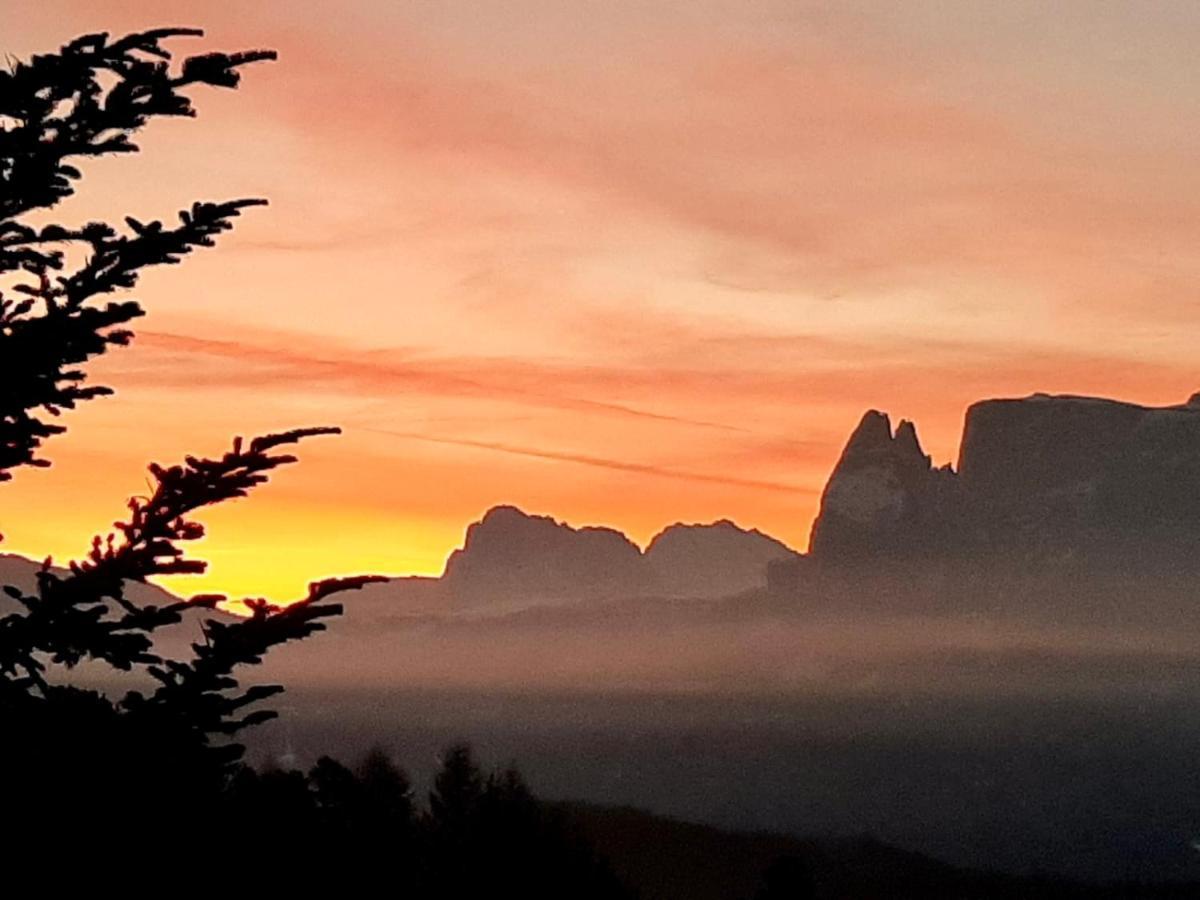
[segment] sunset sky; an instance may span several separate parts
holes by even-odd
[[[204,514],[211,536],[195,549],[212,570],[171,587],[290,598],[316,577],[361,572],[434,574],[485,508],[507,502],[577,524],[612,524],[642,544],[666,524],[730,518],[804,548],[825,477],[861,413],[872,406],[913,421],[936,464],[955,460],[963,410],[976,399],[1044,391],[1109,395],[1152,404],[1180,403],[1200,387],[1195,361],[1200,302],[1200,10],[1196,3],[692,2],[321,0],[232,3],[9,0],[0,7],[0,45],[19,58],[85,33],[188,24],[207,28],[206,39],[174,42],[178,53],[274,47],[281,60],[249,69],[240,91],[195,91],[199,119],[154,123],[139,140],[143,154],[94,162],[61,220],[168,217],[198,198],[270,197],[215,248],[146,275],[136,295],[148,309],[134,345],[90,366],[95,379],[119,391],[66,416],[69,434],[46,445],[52,469],[20,471],[0,492],[1,551],[70,560],[122,513],[126,496],[146,492],[145,463],[221,451],[234,435],[334,423],[347,433],[303,445],[300,462],[250,498]]]

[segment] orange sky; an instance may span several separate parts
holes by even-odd
[[[1200,59],[1200,11],[1193,5],[929,3],[812,5],[788,2],[324,2],[209,3],[17,0],[0,8],[3,50],[21,57],[85,32],[181,24],[207,27],[210,36],[177,49],[277,47],[281,61],[250,70],[240,92],[199,92],[199,120],[153,124],[137,157],[94,163],[63,219],[165,216],[199,198],[270,197],[214,249],[145,277],[137,295],[149,310],[135,344],[90,369],[119,393],[69,415],[70,434],[47,445],[52,469],[24,471],[2,488],[3,550],[68,560],[121,513],[126,495],[145,491],[145,462],[221,450],[231,436],[304,425],[342,424],[347,434],[306,444],[301,461],[251,498],[207,514],[209,574],[172,586],[288,598],[315,577],[356,572],[436,573],[471,519],[502,501],[578,523],[611,523],[642,543],[667,523],[729,517],[804,547],[823,481],[849,431],[868,406],[913,419],[937,463],[954,459],[963,410],[973,399],[1038,391],[1096,393],[1166,405],[1200,390],[1194,359],[1200,278]]]

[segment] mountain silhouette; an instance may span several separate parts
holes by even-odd
[[[811,556],[821,566],[849,568],[866,560],[919,562],[967,557],[977,561],[1070,564],[1095,569],[1142,567],[1175,571],[1195,566],[1200,548],[1200,394],[1183,404],[1156,408],[1101,398],[1037,394],[1021,399],[993,399],[974,404],[967,410],[957,467],[935,468],[921,449],[914,426],[903,420],[893,433],[887,415],[870,410],[849,439],[825,489],[812,533]]]
[[[821,594],[831,583],[825,576],[886,577],[898,566],[906,567],[911,586],[924,591],[920,579],[965,566],[1003,585],[1019,578],[1073,577],[1137,579],[1147,574],[1187,579],[1200,568],[1200,394],[1179,405],[1155,408],[1103,398],[1036,394],[1022,399],[991,399],[975,403],[967,410],[957,465],[936,466],[922,447],[914,423],[902,419],[894,429],[887,413],[869,409],[851,434],[823,492],[807,555],[796,552],[772,536],[722,520],[708,524],[674,524],[660,531],[643,550],[616,528],[572,525],[510,505],[495,506],[466,528],[463,545],[450,554],[441,577],[404,577],[369,586],[349,605],[348,619],[359,624],[423,615],[478,611],[490,614],[531,607],[657,600],[720,600],[754,592]],[[0,553],[0,582],[31,586],[39,563]],[[130,590],[153,593],[148,602],[169,602],[170,595],[154,586],[133,585]]]
[[[708,598],[728,596],[765,586],[767,563],[800,558],[798,554],[779,541],[756,530],[745,530],[727,519],[709,524],[672,524],[654,537],[644,552],[624,534],[608,527],[575,527],[546,516],[529,514],[513,506],[496,506],[467,528],[464,544],[449,557],[439,586],[446,602],[457,606],[494,608],[502,606],[600,601],[641,597]]]
[[[494,507],[466,528],[463,545],[450,554],[441,577],[399,577],[365,587],[348,605],[347,621],[361,625],[430,614],[479,611],[493,613],[533,606],[570,605],[642,599],[716,599],[765,588],[768,564],[800,560],[800,554],[760,531],[743,529],[727,519],[709,524],[673,524],[654,536],[644,552],[619,530],[603,527],[575,527],[547,516],[529,514],[509,504]],[[40,563],[14,555],[0,555],[0,583],[32,588]],[[158,586],[138,584],[128,588],[144,602],[162,604],[177,599]]]
[[[463,545],[450,554],[441,577],[405,577],[366,587],[347,607],[348,622],[367,623],[440,613],[493,614],[533,607],[590,605],[598,609],[608,603],[644,600],[714,600],[766,588],[768,566],[802,561],[802,555],[761,531],[744,529],[727,519],[708,524],[671,524],[653,537],[644,551],[619,530],[603,527],[575,527],[548,516],[531,514],[509,504],[493,507],[466,529]]]
[[[670,597],[713,598],[725,597],[765,586],[768,567],[779,562],[799,562],[801,555],[778,540],[755,529],[746,530],[726,519],[710,524],[675,524],[663,530],[650,541],[644,555],[644,565],[658,595]]]
[[[465,605],[487,604],[502,605],[565,601],[585,601],[641,594],[644,590],[640,549],[621,532],[609,528],[591,527],[575,528],[546,516],[530,515],[513,506],[498,506],[488,510],[482,519],[467,528],[463,547],[450,554],[441,582],[454,603]]]

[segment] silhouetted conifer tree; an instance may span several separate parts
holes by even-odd
[[[360,812],[369,830],[403,832],[413,819],[414,811],[412,788],[408,775],[382,750],[376,749],[368,753],[358,766],[357,779],[361,787]]]
[[[150,495],[129,500],[127,516],[64,573],[43,565],[34,590],[3,586],[13,611],[0,616],[0,839],[8,879],[22,839],[60,857],[57,876],[74,867],[90,887],[119,879],[127,887],[157,876],[210,884],[238,895],[261,889],[360,884],[418,897],[624,897],[626,893],[588,847],[547,814],[514,770],[484,776],[466,746],[452,747],[443,757],[426,814],[416,813],[409,777],[382,752],[372,752],[353,770],[324,757],[308,773],[247,767],[233,735],[276,714],[252,706],[282,690],[280,685],[240,686],[237,675],[277,644],[310,636],[342,608],[326,598],[374,580],[370,576],[314,582],[306,596],[286,608],[249,598],[244,619],[207,618],[189,659],[165,659],[155,644],[156,631],[180,623],[191,609],[213,610],[226,597],[211,594],[156,607],[128,595],[126,587],[159,575],[202,572],[206,563],[186,557],[182,545],[205,534],[192,515],[204,507],[244,495],[295,457],[280,449],[335,428],[311,428],[241,440],[219,457],[151,467]],[[86,158],[137,151],[132,136],[155,116],[193,116],[186,89],[197,84],[234,88],[244,64],[275,58],[270,51],[195,56],[172,68],[166,39],[201,34],[193,29],[161,29],[118,38],[93,34],[0,72],[0,482],[21,466],[46,466],[42,445],[65,429],[56,420],[63,411],[112,391],[87,382],[84,364],[133,338],[127,324],[144,313],[137,301],[110,299],[149,266],[177,263],[196,247],[210,246],[242,211],[265,200],[193,204],[173,226],[127,218],[123,230],[107,223],[28,225],[29,214],[49,210],[74,192]],[[102,664],[150,685],[112,695],[72,682],[72,670],[85,661]],[[88,867],[82,852],[110,844],[120,848],[99,867]],[[202,856],[236,859],[223,865],[180,866]]]
[[[427,894],[438,897],[485,897],[496,893],[527,898],[624,898],[632,895],[606,865],[597,857],[590,843],[574,832],[565,819],[540,804],[513,767],[484,775],[468,746],[460,743],[445,750],[430,793],[427,823],[429,850],[425,856]]]
[[[203,507],[244,495],[295,457],[280,449],[312,435],[337,433],[335,428],[312,428],[233,442],[231,450],[213,460],[188,456],[177,466],[150,465],[151,495],[130,500],[127,518],[63,575],[44,565],[33,591],[4,586],[17,610],[0,617],[0,787],[7,818],[44,815],[61,821],[80,809],[99,819],[170,812],[174,829],[203,815],[236,770],[243,749],[229,737],[275,715],[250,706],[283,690],[278,684],[241,688],[235,674],[277,644],[306,637],[324,627],[321,620],[342,610],[327,597],[371,580],[366,577],[316,582],[299,602],[281,609],[263,600],[247,600],[250,616],[239,620],[208,619],[189,659],[165,659],[155,650],[154,634],[195,607],[212,609],[226,597],[208,595],[162,606],[140,604],[126,594],[126,586],[158,575],[201,572],[206,563],[186,557],[180,545],[205,533],[191,515]],[[173,67],[166,40],[202,34],[195,29],[158,29],[114,39],[106,34],[89,35],[0,72],[0,482],[20,466],[46,466],[42,444],[64,430],[59,414],[112,389],[88,383],[83,364],[133,338],[127,325],[144,312],[136,301],[112,296],[133,286],[148,266],[177,263],[195,248],[210,246],[243,210],[266,203],[258,199],[193,203],[175,225],[125,218],[124,227],[97,221],[82,226],[29,223],[74,193],[88,158],[136,152],[135,134],[153,118],[195,115],[186,91],[196,85],[235,88],[245,64],[276,58],[272,51],[202,54]],[[91,659],[123,672],[147,675],[156,688],[113,696],[72,685],[68,670]]]
[[[321,756],[309,771],[308,778],[318,810],[318,817],[322,828],[330,835],[348,837],[357,829],[358,820],[357,813],[359,802],[359,783],[353,772],[343,764],[327,756]]]

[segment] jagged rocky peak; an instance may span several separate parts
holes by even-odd
[[[817,559],[858,558],[908,541],[903,533],[906,524],[915,525],[935,499],[938,483],[944,480],[945,472],[934,473],[930,457],[923,452],[914,424],[903,419],[893,434],[888,415],[869,409],[851,435],[823,492],[819,514],[814,524],[810,546]]]
[[[800,555],[781,542],[755,529],[745,529],[726,519],[707,524],[673,524],[652,538],[644,554],[649,582],[657,592],[665,596],[703,598],[723,597],[766,586],[768,567],[775,562],[798,559]]]
[[[576,528],[547,516],[531,515],[513,506],[496,506],[468,528],[463,547],[450,554],[442,580],[455,601],[462,603],[527,603],[593,599],[639,593],[640,549],[618,530],[598,527]]]
[[[846,444],[838,464],[842,468],[854,468],[859,466],[883,463],[919,470],[928,469],[932,461],[922,450],[915,426],[910,420],[902,419],[893,433],[889,415],[877,410],[867,410]]]
[[[893,438],[889,415],[885,413],[872,409],[865,413],[847,443],[844,454],[862,450],[872,450],[887,446],[891,443]]]
[[[897,427],[893,439],[894,448],[898,456],[906,460],[911,460],[915,464],[919,465],[922,460],[926,468],[931,465],[931,459],[923,451],[920,445],[915,426],[910,420],[902,419]]]

